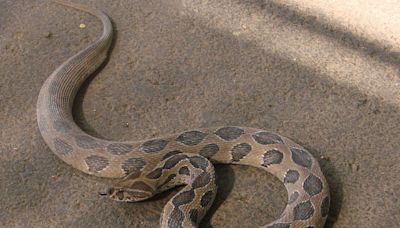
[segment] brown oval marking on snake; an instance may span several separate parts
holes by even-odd
[[[55,151],[59,154],[64,156],[69,154],[73,152],[73,147],[67,143],[60,139],[59,138],[55,138],[53,142],[54,143]]]
[[[253,139],[258,143],[263,145],[274,144],[283,144],[283,141],[280,136],[277,135],[270,132],[261,131],[263,132],[258,132],[252,135]]]
[[[290,228],[290,224],[288,223],[276,223],[272,225],[270,225],[266,228]]]
[[[288,204],[292,204],[293,203],[298,199],[299,195],[300,194],[296,191],[292,193],[288,201]]]
[[[164,155],[161,160],[166,160],[168,158],[178,154],[182,153],[182,152],[178,150],[175,150],[171,151]]]
[[[268,166],[276,164],[280,164],[282,162],[283,158],[283,153],[276,149],[272,149],[268,151],[263,155],[263,162],[262,166],[268,167]]]
[[[249,154],[252,148],[250,144],[246,143],[242,143],[234,146],[231,150],[232,160],[236,162],[240,161],[243,158],[248,154]]]
[[[141,199],[145,199],[151,196],[152,194],[152,192],[148,192],[136,191],[129,191],[129,195],[132,197],[138,198]]]
[[[154,190],[149,185],[142,181],[137,181],[133,183],[131,187],[133,189],[144,191],[152,193]]]
[[[304,182],[303,187],[306,192],[311,196],[317,195],[318,194],[322,191],[323,187],[322,181],[316,176],[312,174],[310,174]]]
[[[206,191],[208,192],[204,193],[202,197],[201,196],[200,205],[203,207],[207,207],[212,200],[214,196],[214,192],[212,191]]]
[[[171,181],[174,180],[177,175],[175,173],[170,175],[169,175],[165,181],[161,184],[160,183],[159,188],[161,188],[165,186],[166,185],[170,184]]]
[[[172,203],[176,206],[174,207],[178,207],[182,205],[187,204],[191,202],[192,202],[195,197],[195,193],[193,189],[190,189],[192,190],[182,192],[175,196],[172,200]]]
[[[170,169],[176,166],[180,161],[188,158],[188,156],[184,154],[177,154],[177,155],[170,157],[164,164],[163,168],[166,169]]]
[[[163,168],[156,168],[156,169],[147,174],[146,177],[150,179],[157,179],[161,177],[163,170]]]
[[[206,160],[205,158],[197,156],[191,156],[193,157],[189,157],[189,161],[195,168],[199,168],[205,171],[206,171],[207,168],[209,164]]]
[[[191,209],[189,212],[189,219],[195,224],[199,223],[198,222],[198,210],[196,209]]]
[[[91,172],[96,173],[101,171],[106,168],[109,164],[109,160],[104,157],[96,155],[92,155],[86,158],[85,157],[85,162],[88,167],[89,172]]]
[[[295,163],[299,165],[310,169],[312,165],[312,158],[310,154],[304,150],[295,148],[291,148],[290,150],[292,154],[292,159]]]
[[[84,149],[94,149],[99,147],[100,145],[97,141],[97,140],[90,136],[84,135],[79,135],[74,137],[78,146]]]
[[[175,207],[169,216],[168,223],[168,227],[171,228],[183,228],[182,224],[185,218],[185,217],[182,211],[177,207]]]
[[[312,217],[314,213],[314,208],[310,200],[308,200],[308,201],[300,203],[294,207],[293,212],[294,220],[306,220]]]
[[[244,130],[240,128],[236,127],[225,127],[218,129],[215,133],[217,136],[226,141],[231,141],[237,139],[242,135],[244,134]]]
[[[150,140],[143,143],[140,148],[140,151],[147,153],[154,153],[162,151],[166,146],[168,143],[168,141],[163,139],[152,139],[154,140]]]
[[[146,164],[146,161],[142,158],[129,158],[122,163],[121,167],[124,171],[127,174],[131,174],[134,172],[138,173],[139,172],[143,169]]]
[[[199,144],[208,134],[196,130],[192,131],[184,132],[176,138],[176,141],[188,146],[193,146]]]
[[[187,166],[184,166],[180,168],[178,172],[180,173],[178,174],[185,175],[189,176],[190,175],[190,171]]]
[[[112,154],[119,155],[124,155],[130,152],[132,152],[133,148],[133,145],[125,143],[112,143],[107,146],[107,151]]]
[[[288,170],[285,175],[284,179],[284,183],[294,183],[299,179],[300,175],[298,171],[294,170]]]
[[[211,177],[210,178],[210,174],[206,173],[202,172],[204,173],[202,173],[193,181],[192,186],[194,189],[206,186],[210,181]]]
[[[202,149],[201,147],[199,154],[204,157],[209,158],[210,158],[216,154],[219,150],[219,146],[218,145],[213,143],[214,144],[209,144],[205,145]]]

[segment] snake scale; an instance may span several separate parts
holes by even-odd
[[[215,175],[213,164],[232,164],[247,165],[263,169],[271,173],[284,183],[288,193],[288,202],[283,212],[277,220],[265,226],[271,228],[284,228],[323,227],[328,214],[330,202],[329,187],[316,159],[302,147],[286,137],[264,130],[244,127],[230,126],[191,130],[173,135],[140,141],[127,142],[109,141],[91,136],[83,131],[73,120],[72,108],[75,97],[82,84],[104,61],[107,57],[112,38],[113,30],[110,20],[106,14],[100,11],[78,4],[56,0],[57,3],[84,11],[99,18],[103,25],[103,32],[100,38],[67,60],[52,73],[41,88],[37,104],[37,117],[39,129],[46,143],[57,156],[70,165],[88,174],[116,180],[115,185],[108,189],[107,194],[110,198],[119,201],[133,202],[145,200],[156,194],[176,186],[184,186],[176,195],[171,198],[163,209],[160,221],[160,227],[197,227],[214,200],[216,193]]]

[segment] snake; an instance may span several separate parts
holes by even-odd
[[[257,167],[270,173],[283,183],[288,193],[287,204],[279,218],[263,227],[274,228],[323,228],[328,215],[330,204],[329,186],[317,161],[307,150],[290,139],[273,132],[255,128],[235,126],[224,126],[194,129],[171,135],[135,141],[114,141],[92,136],[81,129],[74,120],[72,110],[75,97],[85,80],[103,65],[108,56],[113,38],[113,27],[109,17],[102,11],[76,3],[54,0],[53,2],[88,13],[96,17],[102,22],[103,27],[102,36],[61,64],[45,81],[40,90],[37,102],[37,119],[39,131],[48,147],[63,161],[84,173],[114,180],[105,193],[112,200],[126,202],[136,202],[145,200],[159,193],[179,186],[183,187],[163,207],[160,218],[160,228],[197,227],[216,197],[217,189],[215,172],[213,164],[233,164]],[[249,187],[248,192],[254,191]]]

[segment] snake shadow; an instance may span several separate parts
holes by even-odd
[[[231,165],[216,165],[215,168],[216,174],[216,178],[217,190],[218,188],[217,194],[212,206],[211,207],[199,225],[201,226],[199,227],[209,228],[213,227],[211,223],[211,219],[215,213],[225,200],[227,199],[233,188],[235,180],[235,175]]]

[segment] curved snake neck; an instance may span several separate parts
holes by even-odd
[[[328,185],[318,163],[312,155],[299,145],[287,138],[271,132],[253,128],[230,126],[192,130],[177,134],[148,140],[128,142],[110,141],[93,137],[80,129],[72,119],[72,106],[77,92],[83,83],[106,59],[112,39],[112,25],[107,15],[101,11],[92,9],[82,5],[57,0],[55,2],[87,12],[99,18],[103,24],[103,33],[99,39],[67,60],[50,75],[41,88],[37,105],[37,118],[40,131],[46,143],[57,156],[70,165],[86,173],[101,177],[116,178],[119,182],[109,190],[108,194],[112,199],[122,201],[142,201],[160,192],[179,185],[186,186],[166,204],[161,215],[160,227],[196,227],[211,205],[216,193],[215,176],[212,163],[237,164],[254,166],[270,172],[283,182],[288,192],[288,204],[279,218],[266,227],[323,227],[328,213],[330,201]]]

